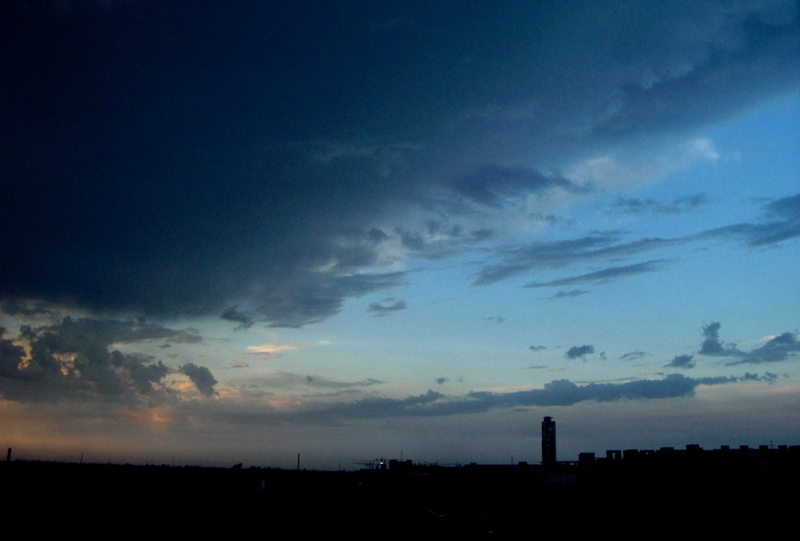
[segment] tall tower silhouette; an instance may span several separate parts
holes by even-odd
[[[549,464],[554,464],[556,461],[556,423],[547,415],[542,422],[542,463],[546,465]]]

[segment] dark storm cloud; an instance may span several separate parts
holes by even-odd
[[[0,244],[0,297],[9,312],[56,302],[98,312],[161,314],[219,314],[236,324],[297,327],[335,316],[346,299],[398,285],[398,277],[383,275],[385,221],[425,204],[431,191],[450,197],[451,212],[461,212],[459,201],[468,200],[490,216],[505,200],[566,190],[577,197],[575,181],[553,172],[552,163],[581,159],[624,140],[658,142],[796,89],[800,80],[798,15],[795,2],[713,2],[691,5],[585,2],[561,4],[518,2],[465,6],[453,3],[197,2],[146,2],[80,3],[82,10],[48,9],[56,3],[3,2],[0,12],[0,86],[0,229],[9,233]],[[632,254],[669,243],[658,238],[626,243],[608,238],[587,238],[499,253],[474,282],[480,286],[523,273]],[[754,246],[798,236],[798,223],[785,217],[787,203],[766,209],[784,216],[766,224],[733,226],[717,234],[743,236]],[[434,246],[412,226],[404,223],[403,245],[427,258],[454,253]]]
[[[247,311],[241,311],[233,307],[223,312],[222,318],[241,323],[239,328],[247,327],[258,321],[266,322],[269,327],[301,327],[306,324],[320,322],[336,314],[340,311],[345,299],[351,297],[360,297],[369,293],[403,285],[406,275],[403,271],[394,273],[339,276],[326,276],[319,273],[309,273],[301,277],[293,277],[260,294],[252,294],[249,300],[252,308]]]
[[[523,287],[529,288],[564,286],[586,283],[604,283],[631,276],[644,273],[653,272],[661,269],[665,260],[654,260],[625,266],[612,267],[577,276],[541,283],[530,283]],[[578,294],[584,293],[579,291]]]
[[[39,301],[30,301],[26,302],[18,299],[10,298],[0,304],[0,312],[13,316],[18,315],[29,317],[42,316],[48,317],[56,314],[48,307],[47,303]]]
[[[618,100],[619,110],[595,129],[609,134],[648,130],[658,125],[669,129],[710,118],[746,99],[746,93],[763,91],[765,85],[783,87],[795,84],[798,73],[798,10],[796,2],[789,0],[765,4],[745,3],[730,11],[721,3],[696,4],[687,10],[685,5],[666,5],[650,14],[655,17],[666,16],[672,23],[652,26],[654,19],[645,23],[654,33],[645,30],[629,34],[623,47],[628,54],[636,55],[634,48],[642,55],[656,54],[647,60],[652,70],[644,71],[638,84],[626,86]],[[703,100],[681,100],[680,95],[686,92],[698,92],[707,91],[707,110],[701,110]],[[668,46],[656,51],[650,48],[657,41],[664,38],[674,41],[675,48]],[[726,88],[728,84],[751,77],[750,83]],[[677,111],[658,105],[683,102]],[[784,69],[778,68],[782,56],[789,65]],[[679,11],[687,17],[681,21],[674,18]],[[685,34],[686,22],[695,28]],[[632,18],[630,24],[643,22]]]
[[[126,354],[112,348],[113,344],[138,342],[165,338],[194,343],[194,338],[198,336],[194,330],[172,330],[140,320],[100,320],[87,318],[73,319],[68,317],[57,324],[39,327],[22,326],[20,338],[30,344],[30,356],[26,355],[24,349],[3,338],[0,350],[0,392],[7,399],[23,401],[56,401],[68,399],[90,400],[100,399],[134,404],[159,402],[176,395],[161,383],[170,370],[160,361],[134,353]],[[208,369],[198,366],[197,374]]]
[[[565,355],[568,359],[582,358],[589,354],[594,353],[594,346],[590,345],[584,345],[580,346],[574,346],[569,348]]]
[[[0,378],[14,378],[19,376],[19,369],[25,355],[24,348],[14,344],[12,340],[4,338],[5,331],[4,327],[0,327]]]
[[[160,360],[156,363],[146,365],[142,363],[130,363],[129,367],[131,380],[139,392],[144,394],[149,393],[153,390],[152,383],[158,384],[168,374],[168,369]]]
[[[407,304],[404,300],[386,299],[385,301],[370,303],[367,308],[366,311],[376,317],[386,316],[396,312],[407,309]]]
[[[676,356],[668,363],[663,366],[669,367],[689,369],[694,367],[695,363],[693,360],[693,355],[684,354]]]
[[[220,316],[221,319],[239,323],[238,329],[245,329],[251,327],[254,322],[251,316],[237,310],[238,309],[234,306],[225,310]]]

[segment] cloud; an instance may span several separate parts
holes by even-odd
[[[630,256],[646,251],[664,248],[686,242],[682,239],[646,238],[628,242],[622,242],[618,234],[598,234],[575,239],[550,242],[538,242],[514,249],[504,251],[497,254],[500,263],[490,264],[482,269],[473,283],[475,285],[488,285],[521,274],[527,274],[535,271],[560,268],[602,260]],[[655,270],[664,260],[655,260],[647,262],[618,268],[611,268],[582,276],[563,280],[563,285],[585,281],[612,279],[617,275],[633,274]],[[558,280],[545,284],[549,286],[560,285]],[[541,287],[541,284],[530,284],[530,287]]]
[[[788,240],[800,237],[800,193],[774,200],[762,206],[762,220],[756,223],[744,223],[734,224],[714,229],[699,234],[695,237],[699,239],[710,238],[739,238],[747,245],[756,248],[781,243]]]
[[[4,327],[0,327],[0,378],[11,378],[18,377],[21,364],[25,356],[25,350],[20,346],[14,344],[12,340],[3,338],[5,331]]]
[[[757,247],[779,243],[800,236],[800,194],[775,200],[762,206],[763,219],[756,223],[742,223],[704,231],[682,237],[670,238],[643,238],[626,242],[618,232],[602,232],[573,239],[548,242],[538,242],[507,249],[495,253],[494,262],[484,266],[478,273],[472,285],[485,286],[523,274],[590,264],[602,261],[624,259],[647,251],[662,250],[672,247],[722,238],[742,238],[748,246]],[[532,288],[565,286],[586,283],[601,283],[660,270],[670,261],[666,259],[655,259],[644,262],[608,267],[597,271],[545,282],[533,282],[524,286]]]
[[[286,352],[302,348],[308,346],[303,346],[296,344],[271,342],[255,346],[248,346],[248,350],[251,354],[255,355],[258,360],[269,360],[282,357],[284,356]]]
[[[129,366],[131,380],[140,393],[147,394],[153,390],[152,384],[159,384],[170,370],[160,361],[156,363],[145,365],[142,363],[130,363]]]
[[[505,393],[483,392],[470,392],[466,396],[454,397],[431,390],[419,395],[410,395],[405,398],[369,397],[349,402],[306,402],[289,409],[276,410],[258,414],[261,420],[266,414],[276,421],[285,421],[294,423],[331,424],[353,419],[374,419],[398,417],[433,417],[478,414],[493,410],[500,410],[534,406],[545,407],[559,406],[566,407],[589,401],[610,402],[641,400],[657,400],[692,397],[700,386],[713,386],[755,381],[770,383],[777,379],[774,374],[767,373],[763,376],[749,373],[742,377],[730,376],[691,378],[676,373],[657,380],[637,380],[620,383],[591,383],[580,385],[567,380],[554,380],[540,388]],[[238,422],[239,413],[231,412],[231,422]],[[252,418],[252,412],[245,412],[240,414]]]
[[[369,398],[349,403],[310,406],[306,409],[288,414],[292,419],[313,422],[335,419],[360,418],[439,416],[472,414],[485,412],[494,409],[506,409],[533,406],[571,406],[585,401],[612,402],[626,400],[647,400],[692,397],[699,386],[712,386],[747,381],[752,378],[722,377],[690,378],[675,373],[660,380],[639,380],[622,383],[592,383],[585,385],[578,385],[568,380],[554,380],[537,389],[505,393],[473,392],[462,398],[451,398],[430,389],[427,393],[402,399],[380,398]],[[770,381],[769,376],[762,381]]]
[[[786,332],[768,339],[765,344],[748,352],[740,350],[733,345],[725,346],[719,341],[719,330],[722,325],[718,322],[714,322],[703,327],[703,334],[705,338],[698,353],[703,355],[729,357],[737,357],[737,360],[726,363],[726,365],[751,364],[758,364],[768,362],[781,362],[792,358],[796,352],[800,352],[800,344],[795,333]]]
[[[486,164],[478,167],[473,171],[458,178],[452,188],[456,193],[483,205],[494,207],[502,207],[508,200],[515,199],[519,200],[530,194],[541,196],[556,188],[574,192],[585,193],[589,190],[574,183],[558,175],[544,175],[532,169],[524,167],[505,167],[493,164]]]
[[[703,334],[705,338],[698,353],[705,355],[724,355],[725,349],[719,341],[718,335],[721,324],[718,322],[714,322],[703,327]]]
[[[765,372],[763,376],[761,376],[747,372],[741,379],[743,381],[756,381],[765,382],[769,384],[773,383],[778,379],[778,375],[770,372]]]
[[[189,378],[198,390],[205,396],[213,396],[217,394],[213,386],[219,382],[213,377],[213,376],[208,368],[196,365],[193,363],[187,363],[179,368],[180,372],[189,377]]]
[[[575,289],[577,290],[560,291],[550,298],[556,299],[565,298],[572,298],[584,295],[589,293],[589,291],[583,290],[579,290]]]
[[[565,357],[571,359],[580,358],[584,358],[588,354],[594,353],[594,346],[590,345],[583,345],[581,346],[576,346],[570,347],[566,353],[565,352]]]
[[[404,300],[386,299],[384,301],[371,303],[368,306],[366,311],[376,317],[380,317],[389,315],[395,312],[407,309],[407,304]]]
[[[175,330],[149,323],[144,320],[105,320],[67,317],[57,324],[38,327],[22,326],[20,340],[29,344],[29,351],[4,337],[0,343],[0,392],[5,398],[18,401],[105,400],[133,405],[152,404],[178,398],[176,391],[166,386],[162,381],[171,370],[160,361],[137,353],[124,353],[112,347],[117,344],[132,344],[158,339],[177,337],[179,343],[187,338],[199,336],[194,329]],[[205,368],[197,367],[194,373],[201,375]]]
[[[624,354],[619,358],[622,360],[634,360],[642,358],[648,355],[646,352],[640,351],[636,351],[632,352],[629,352]]]
[[[440,385],[443,385],[446,381],[447,383],[448,379],[444,377],[439,377],[437,378],[436,379],[436,383]]]
[[[304,375],[286,372],[278,372],[263,376],[257,377],[249,379],[250,384],[258,387],[279,389],[284,391],[288,389],[303,387],[309,387],[317,389],[327,389],[344,390],[364,388],[383,384],[384,381],[373,378],[367,378],[362,380],[350,381],[340,381],[327,378],[323,376],[311,375]]]
[[[622,278],[644,273],[653,272],[661,269],[665,260],[654,260],[642,263],[608,268],[577,276],[541,283],[531,283],[523,286],[527,288],[537,288],[544,287],[563,286],[586,283],[607,283]],[[585,293],[577,290],[579,294]],[[563,296],[576,296],[571,294]]]
[[[348,382],[335,381],[322,377],[308,375],[310,376],[306,376],[306,382],[309,386],[322,388],[345,389],[364,387],[368,387],[383,384],[384,381],[372,378],[369,378],[364,380]]]
[[[224,320],[241,323],[237,329],[245,329],[251,327],[254,322],[253,318],[248,314],[238,311],[235,306],[227,308],[219,317]]]
[[[746,353],[741,353],[741,359],[733,362],[727,363],[728,365],[745,364],[757,364],[769,362],[782,362],[794,357],[796,353],[800,352],[800,344],[795,333],[787,332],[771,338],[762,346]]]
[[[0,229],[15,233],[0,245],[0,295],[9,311],[42,310],[58,302],[93,313],[173,315],[217,314],[243,328],[258,322],[275,327],[300,327],[333,317],[348,299],[395,287],[404,280],[386,270],[410,253],[436,258],[491,237],[497,258],[479,273],[475,285],[486,285],[515,275],[656,249],[669,241],[649,239],[631,243],[585,239],[505,251],[508,240],[496,226],[511,205],[548,216],[547,200],[581,197],[587,189],[615,182],[565,172],[598,156],[615,155],[617,161],[642,162],[677,140],[689,140],[693,156],[713,160],[713,148],[694,139],[695,130],[797,89],[800,78],[796,4],[709,2],[695,8],[666,4],[654,10],[609,9],[605,3],[585,2],[574,5],[488,6],[480,15],[446,19],[430,6],[415,10],[412,24],[381,23],[408,19],[343,3],[324,7],[291,5],[230,7],[223,4],[182,11],[154,2],[131,2],[121,9],[90,10],[77,20],[39,5],[24,9],[3,6],[3,34],[14,40],[16,62],[4,64],[4,145],[0,153]],[[740,237],[755,246],[797,237],[798,226],[788,206],[775,203],[769,223],[733,225],[713,233]],[[417,218],[443,214],[452,221],[481,215],[484,224],[438,244],[416,231]],[[174,30],[181,27],[205,29],[221,43],[212,56],[194,57],[191,35]],[[387,249],[386,222],[405,232],[397,252]],[[693,208],[689,200],[656,203],[656,208]],[[298,40],[295,28],[314,28],[314,40]],[[643,149],[628,156],[618,150],[633,140]],[[349,21],[345,26],[319,24],[331,19]],[[337,44],[321,56],[320,43]]]
[[[528,349],[533,351],[536,352],[548,349],[544,346],[540,345],[530,345]]]
[[[707,196],[702,193],[677,197],[666,203],[659,202],[651,198],[644,199],[636,198],[627,198],[619,197],[609,211],[613,213],[634,214],[654,213],[657,214],[673,214],[694,211],[707,204],[708,200]]]
[[[443,394],[430,390],[426,393],[401,399],[374,397],[367,398],[354,402],[338,403],[319,408],[311,408],[295,415],[305,420],[321,420],[331,418],[373,418],[403,416],[426,415],[431,411],[429,406],[444,398]]]
[[[699,354],[709,356],[741,356],[746,354],[738,349],[732,344],[725,345],[719,339],[719,331],[722,325],[718,322],[713,322],[703,327],[703,333],[704,339],[698,351]]]
[[[484,402],[492,403],[497,406],[507,407],[536,405],[541,406],[567,406],[589,400],[601,402],[641,399],[655,399],[691,396],[699,385],[716,385],[736,382],[738,378],[728,377],[694,379],[675,374],[667,376],[661,380],[640,380],[618,384],[612,383],[592,383],[582,386],[577,385],[567,380],[556,380],[544,385],[543,389],[501,394],[497,393],[472,393],[470,396]]]
[[[693,355],[687,355],[685,354],[676,356],[668,363],[663,366],[667,367],[671,367],[687,369],[695,367],[695,363],[693,360]]]
[[[199,330],[194,328],[189,328],[177,331],[172,335],[167,337],[167,342],[187,344],[196,344],[203,343],[203,337],[199,334]]]
[[[0,312],[13,316],[18,315],[29,317],[41,316],[48,317],[56,315],[45,302],[19,299],[13,298],[8,298],[0,303]]]

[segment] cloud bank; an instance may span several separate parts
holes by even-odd
[[[0,334],[0,397],[23,402],[54,401],[99,401],[116,402],[133,406],[162,403],[181,398],[180,393],[165,383],[164,378],[170,373],[180,372],[188,376],[199,392],[208,396],[215,395],[214,386],[217,382],[207,368],[190,363],[177,370],[170,369],[161,361],[135,353],[124,354],[113,345],[186,337],[186,330],[173,330],[141,320],[100,320],[88,318],[73,319],[68,316],[59,323],[35,328],[28,326],[22,328],[21,337],[28,345],[27,349]]]
[[[462,10],[457,4],[383,3],[366,6],[323,3],[224,4],[200,1],[189,3],[124,2],[75,13],[9,1],[0,11],[2,47],[16,53],[2,61],[2,146],[0,150],[0,229],[15,232],[0,243],[0,292],[5,310],[60,303],[97,313],[162,315],[211,314],[244,328],[258,321],[273,327],[302,327],[337,315],[346,300],[397,287],[405,276],[394,268],[407,257],[442,258],[491,244],[497,257],[477,273],[475,285],[487,285],[519,274],[642,254],[686,239],[622,239],[611,233],[516,247],[501,243],[508,212],[553,217],[551,208],[616,184],[593,168],[588,174],[569,173],[630,141],[643,141],[644,155],[692,137],[694,129],[800,87],[800,25],[795,2],[708,2],[692,6],[666,4],[628,16],[628,7],[597,1],[566,5],[520,3],[481,7],[480,17],[441,17],[441,10]],[[704,234],[740,238],[753,247],[777,243],[800,235],[796,196],[767,204],[763,222],[732,224]],[[664,203],[632,198],[618,200],[618,210],[674,213],[701,207],[705,196],[696,194]],[[539,286],[603,280],[657,270],[657,260],[625,264]],[[711,160],[709,149],[694,150]]]

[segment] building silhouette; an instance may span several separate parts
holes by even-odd
[[[542,422],[542,463],[545,465],[550,465],[556,463],[556,423],[547,415]]]

